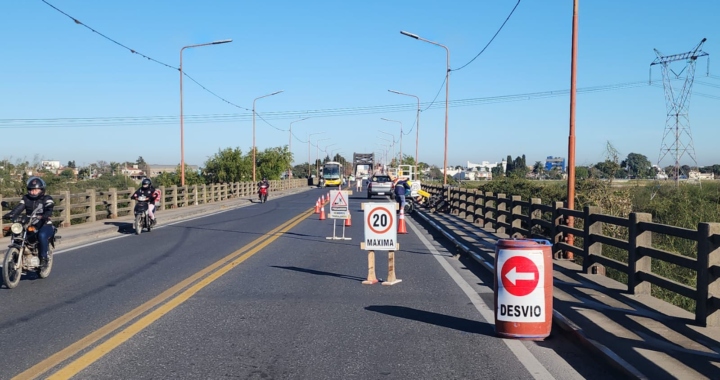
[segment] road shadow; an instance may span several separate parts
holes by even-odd
[[[292,266],[270,266],[275,268],[288,270],[305,273],[316,275],[334,277],[339,278],[361,282],[365,280],[365,278],[355,276],[340,274],[329,272],[314,270],[305,268],[301,268]]]
[[[103,224],[108,225],[112,225],[118,227],[118,228],[117,232],[123,234],[134,234],[135,232],[133,226],[134,223],[122,222],[106,222]]]
[[[407,319],[425,323],[447,328],[473,334],[478,334],[490,336],[495,336],[494,328],[488,323],[462,318],[421,310],[401,306],[385,305],[372,305],[364,308],[367,310],[395,317]]]

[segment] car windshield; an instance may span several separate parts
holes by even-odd
[[[373,182],[391,182],[391,180],[389,176],[373,176],[372,179]]]

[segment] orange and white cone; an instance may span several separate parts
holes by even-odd
[[[329,203],[330,200],[330,193],[328,190],[327,197],[326,198]]]
[[[406,229],[405,219],[404,212],[404,208],[400,208],[400,212],[398,224],[398,229],[397,233],[402,234],[406,234],[408,233]]]
[[[324,193],[321,198],[321,205],[325,203],[325,198]]]
[[[324,209],[324,204],[322,207],[321,205],[320,212],[321,210],[319,220],[324,220],[326,219]]]
[[[319,214],[320,210],[319,211],[320,204],[320,200],[319,198],[316,202],[315,206],[315,210],[314,212],[315,214]]]
[[[345,224],[343,224],[347,227],[351,226],[351,214],[350,216],[349,214],[347,219],[345,219]]]

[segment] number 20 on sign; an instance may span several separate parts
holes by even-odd
[[[397,244],[396,210],[393,203],[366,203],[363,205],[364,213],[364,250],[376,250],[395,251]]]

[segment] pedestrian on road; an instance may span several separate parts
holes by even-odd
[[[362,191],[363,180],[362,176],[358,176],[356,179],[356,191],[360,192],[361,191]]]

